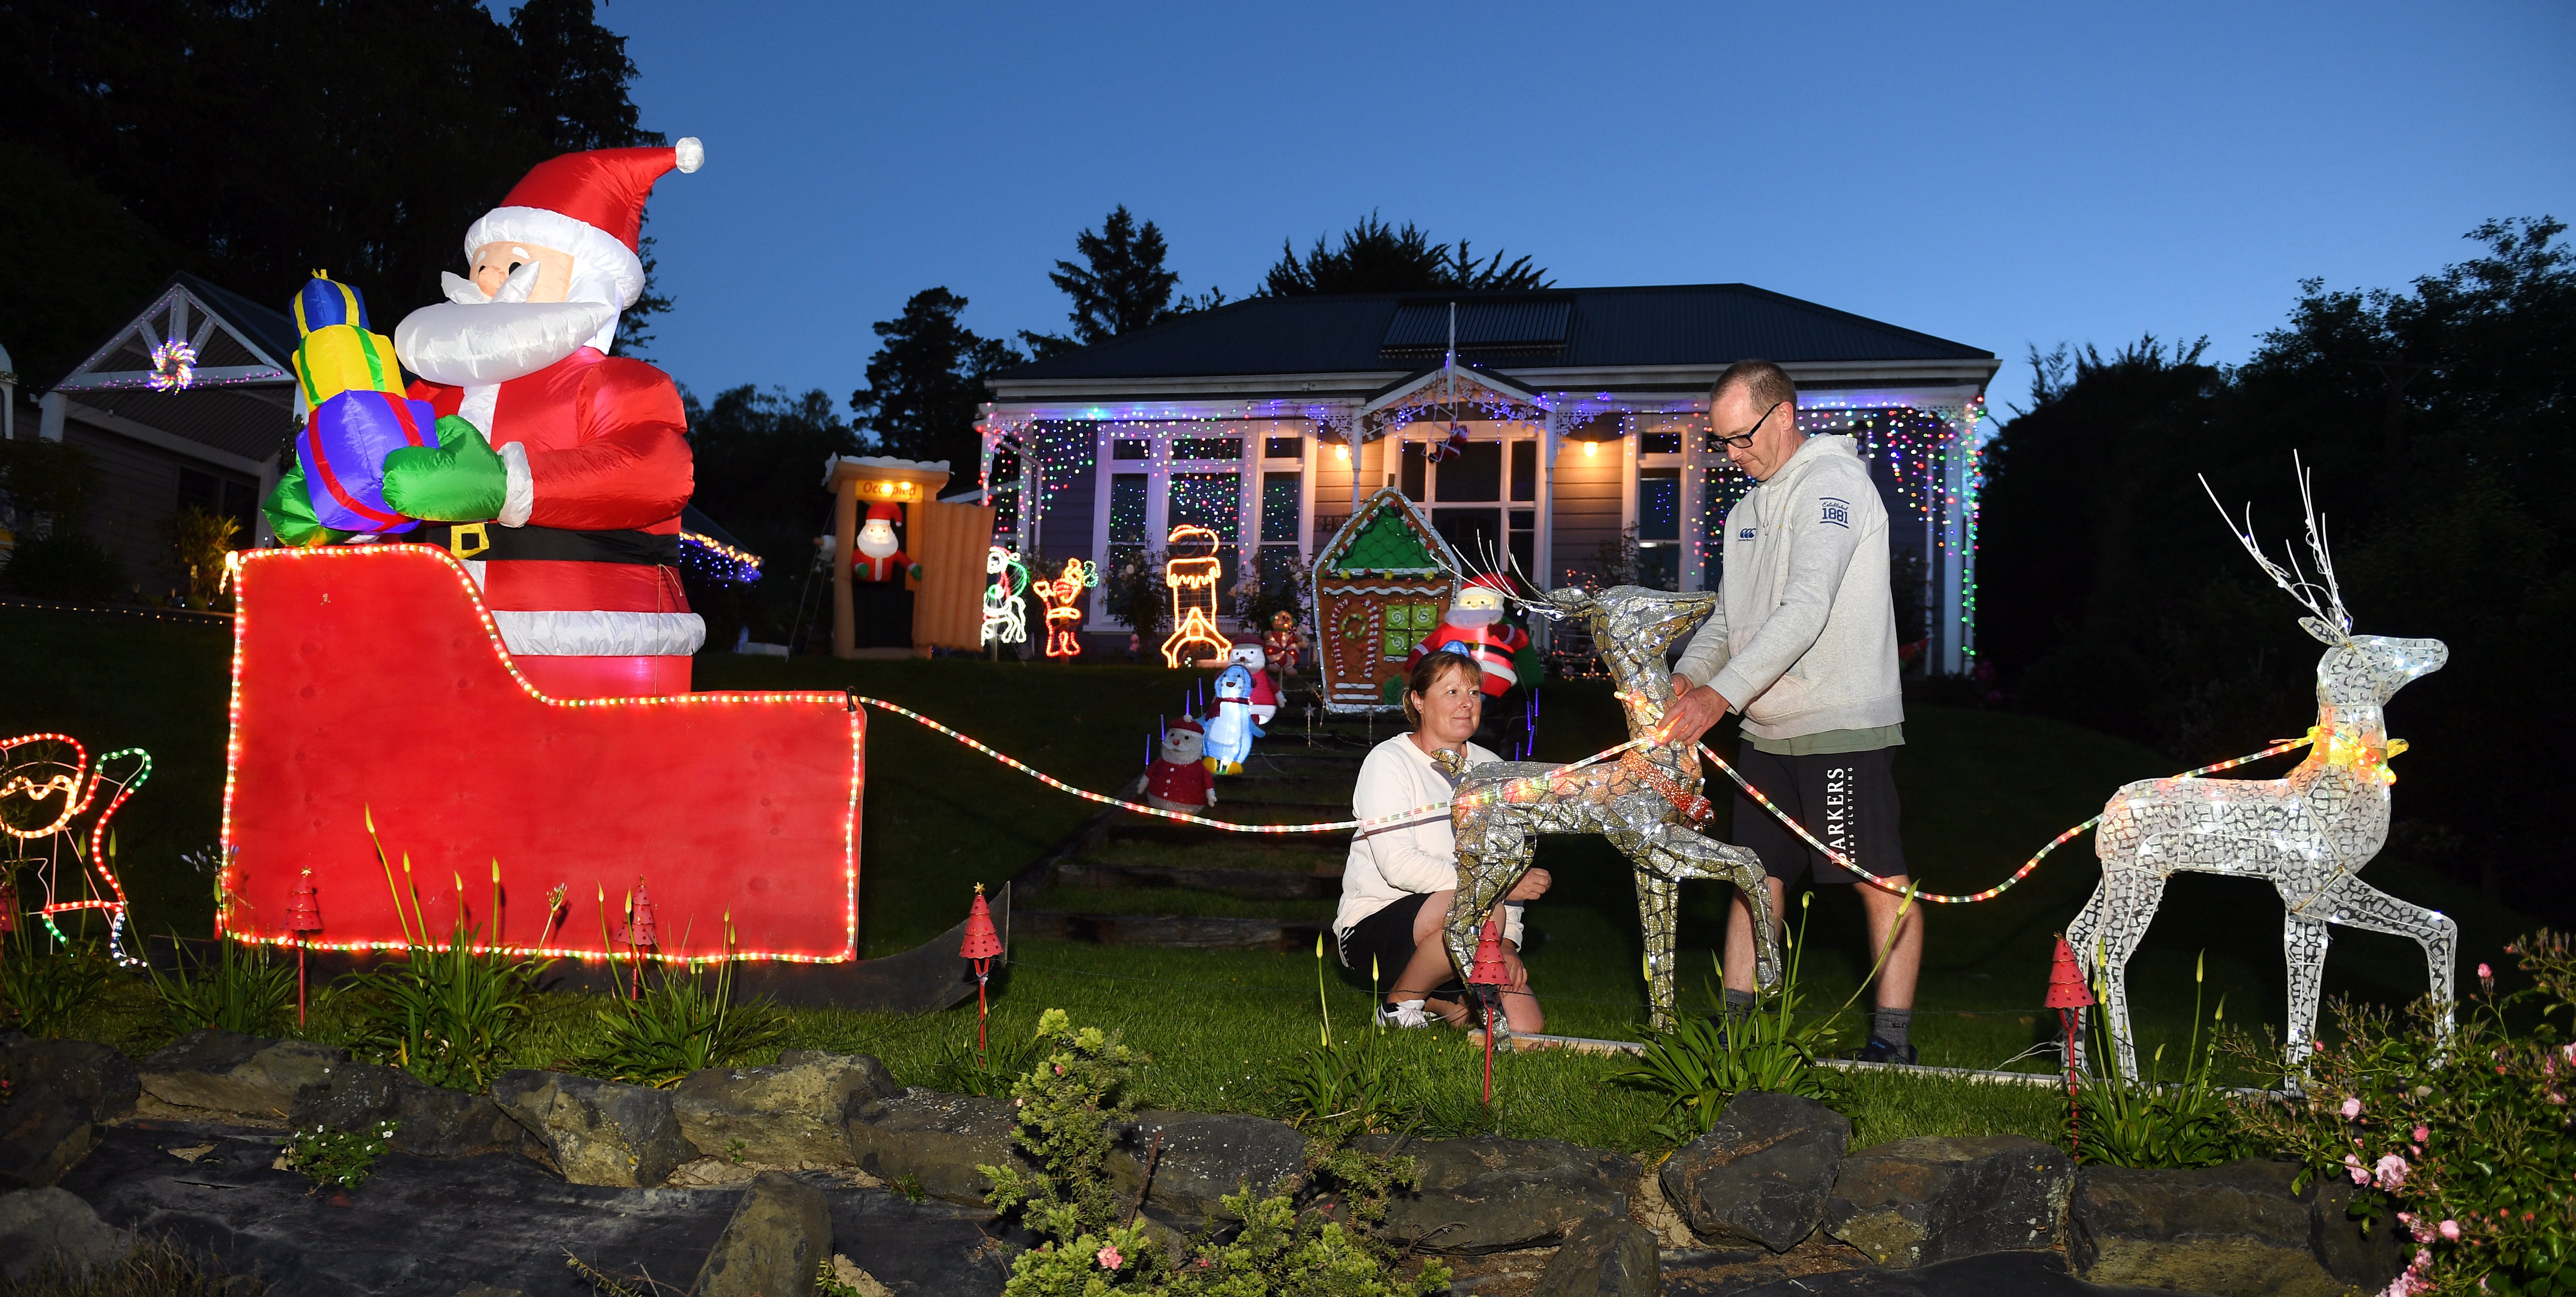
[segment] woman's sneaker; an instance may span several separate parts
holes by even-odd
[[[1425,1003],[1421,1000],[1408,1000],[1389,1005],[1382,1005],[1379,1012],[1380,1025],[1384,1027],[1405,1029],[1428,1028],[1435,1021],[1426,1011]]]

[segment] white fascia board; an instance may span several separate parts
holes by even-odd
[[[189,391],[202,386],[266,383],[286,384],[295,381],[292,375],[266,365],[194,367]],[[112,372],[86,372],[67,379],[54,390],[67,392],[148,389],[154,377],[153,371],[116,371]]]
[[[1168,406],[1215,403],[1237,408],[1272,401],[1288,408],[1303,403],[1355,397],[1362,398],[1413,371],[1404,368],[1376,371],[1110,379],[987,380],[998,407],[1042,407],[1049,410],[1102,408],[1103,414],[1066,414],[1055,417],[1086,418],[1154,417]],[[1139,411],[1131,417],[1124,412],[1130,406]]]
[[[261,479],[272,470],[261,461],[234,454],[125,417],[70,401],[65,409],[68,417],[158,448]]]

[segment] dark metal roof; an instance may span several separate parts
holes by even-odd
[[[1419,367],[1425,347],[1435,356],[1446,344],[1448,303],[1458,303],[1462,358],[1529,369],[1723,364],[1753,356],[1779,361],[1993,360],[1993,353],[1748,285],[1716,284],[1543,290],[1523,293],[1325,295],[1250,299],[1190,315],[996,376],[1010,380],[1116,379],[1363,371]]]
[[[180,272],[173,277],[269,354],[270,358],[281,365],[290,364],[300,338],[291,317],[282,310],[267,306],[187,272]],[[374,332],[390,333],[385,321],[371,319],[370,326]]]

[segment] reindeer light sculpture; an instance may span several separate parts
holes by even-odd
[[[1532,762],[1489,763],[1464,770],[1452,806],[1459,882],[1444,927],[1444,941],[1460,969],[1472,969],[1480,924],[1529,866],[1539,834],[1600,834],[1631,860],[1635,871],[1650,990],[1651,1024],[1659,1031],[1674,1027],[1674,942],[1680,880],[1721,879],[1733,882],[1752,907],[1757,933],[1757,978],[1767,988],[1779,979],[1773,924],[1764,868],[1752,850],[1710,839],[1695,830],[1714,810],[1701,792],[1702,778],[1695,746],[1663,741],[1660,730],[1673,691],[1665,654],[1671,645],[1715,608],[1714,593],[1676,594],[1623,585],[1596,593],[1570,588],[1545,592],[1538,601],[1516,600],[1545,616],[1584,618],[1616,685],[1632,743],[1615,761],[1581,767]]]
[[[2445,1006],[2442,1027],[2449,1027],[2457,925],[2446,916],[2385,894],[2356,876],[2384,845],[2390,819],[2390,759],[2406,746],[2385,734],[2384,705],[2404,684],[2444,666],[2448,649],[2438,640],[2355,636],[2339,592],[2322,519],[2315,511],[2307,471],[2299,470],[2313,580],[2291,555],[2288,570],[2271,560],[2253,534],[2249,506],[2242,529],[2230,515],[2229,528],[2268,576],[2310,612],[2299,624],[2327,648],[2316,669],[2318,714],[2309,755],[2283,778],[2270,780],[2156,779],[2123,786],[2105,805],[2095,841],[2104,876],[2067,934],[2088,975],[2107,984],[2105,1008],[2124,1075],[2137,1075],[2126,995],[2125,967],[2153,918],[2168,878],[2180,871],[2257,878],[2271,882],[2287,909],[2283,936],[2289,983],[2286,1053],[2292,1069],[2305,1070],[2332,923],[2410,937],[2425,949],[2432,995]],[[2083,1065],[2080,1039],[2069,1065]]]

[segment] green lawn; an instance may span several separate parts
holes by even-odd
[[[227,638],[220,630],[0,610],[0,733],[60,728],[99,748],[143,744],[159,762],[152,784],[120,818],[121,858],[144,930],[204,933],[210,915],[205,883],[178,856],[214,840],[222,779]],[[1161,951],[1023,941],[996,987],[996,1032],[1025,1033],[1047,1006],[1125,1033],[1152,1057],[1150,1101],[1205,1110],[1278,1111],[1271,1072],[1316,1039],[1318,1010],[1313,953]],[[897,717],[871,711],[862,863],[864,940],[871,955],[905,949],[962,918],[972,883],[1004,880],[1095,810]],[[2171,770],[2150,752],[2102,735],[2032,717],[1916,705],[1898,765],[1912,869],[1931,889],[1968,893],[1994,884],[2058,831],[2093,814],[2118,783]],[[1082,787],[1112,791],[1140,770],[1157,714],[1176,714],[1195,674],[1122,666],[710,657],[698,661],[701,688],[848,688],[916,707]],[[1985,905],[1932,907],[1916,1037],[1926,1063],[1991,1068],[2047,1038],[2054,1024],[2038,1007],[2053,936],[2072,916],[2097,878],[2089,839],[2077,839],[2022,886]],[[1556,1033],[1632,1037],[1644,1019],[1638,937],[1627,863],[1595,839],[1548,839],[1538,851],[1558,886],[1529,912],[1531,969]],[[2279,901],[2259,882],[2182,877],[2131,968],[2140,1034],[2148,1049],[2188,1032],[2194,958],[2208,951],[2208,1000],[2226,994],[2230,1024],[2280,1021]],[[1654,1103],[1603,1082],[1614,1060],[1548,1053],[1499,1060],[1500,1127],[1624,1149],[1647,1146]],[[1855,1082],[1846,1102],[1867,1142],[1917,1133],[2054,1130],[2053,1092],[1881,1078]],[[973,1035],[973,1005],[925,1019],[799,1010],[790,1044],[877,1052],[907,1081],[926,1081],[941,1051]],[[1844,1004],[1869,960],[1849,890],[1822,889],[1807,913],[1806,993],[1820,1011]],[[2531,924],[2428,872],[2385,857],[2368,874],[2381,889],[2448,911],[2463,924],[2462,976]],[[2398,1003],[2423,992],[2421,955],[2403,940],[2337,929],[2328,992]],[[1604,685],[1549,685],[1540,735],[1543,756],[1579,757],[1623,738]],[[1066,890],[1043,905],[1299,917],[1328,914],[1330,904]],[[1690,884],[1684,900],[1684,1004],[1699,1004],[1726,894],[1717,884]],[[1445,1034],[1408,1043],[1445,1059],[1439,1107],[1455,1125],[1477,1119],[1462,1038]],[[98,1033],[134,1050],[163,1038],[145,988],[122,986]],[[592,1004],[561,996],[526,1061],[544,1063],[576,1053]],[[1325,801],[1344,795],[1314,780],[1232,785],[1220,813],[1255,799]],[[1341,1031],[1365,1021],[1367,977],[1328,966],[1326,992]],[[1260,865],[1266,844],[1200,853],[1170,845],[1128,844],[1161,863]],[[1301,741],[1283,721],[1280,748]]]

